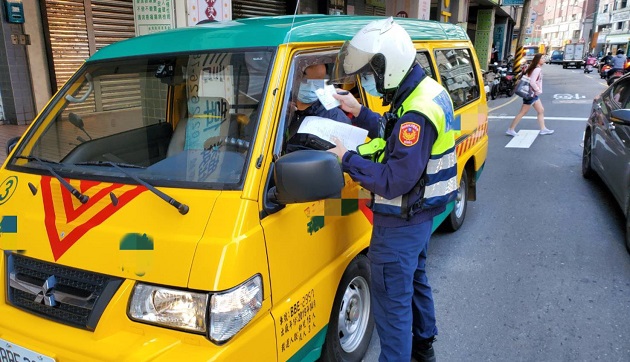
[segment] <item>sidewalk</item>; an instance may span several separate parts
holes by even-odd
[[[26,125],[10,125],[0,124],[0,164],[3,163],[6,158],[6,148],[8,140],[12,138],[17,136],[21,136],[26,130],[28,126]]]

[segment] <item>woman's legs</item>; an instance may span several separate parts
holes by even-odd
[[[517,125],[525,114],[528,112],[531,107],[531,105],[525,104],[523,104],[520,111],[519,112],[515,117],[512,122],[509,128],[508,127],[508,131],[514,131]]]
[[[540,100],[537,100],[537,101],[533,103],[533,107],[537,113],[537,120],[540,130],[546,129],[545,125],[544,116],[544,108]]]
[[[546,128],[544,118],[544,108],[540,100],[537,100],[533,105],[533,106],[537,113],[537,118],[538,124],[540,128],[540,134],[543,135],[548,135],[554,133],[554,131]]]

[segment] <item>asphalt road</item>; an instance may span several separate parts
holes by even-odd
[[[431,240],[428,263],[429,280],[433,286],[439,332],[435,347],[438,361],[630,361],[630,255],[625,251],[623,214],[612,196],[601,182],[585,180],[581,175],[582,136],[593,98],[607,87],[596,72],[585,75],[582,70],[564,69],[558,65],[544,65],[543,101],[547,127],[557,131],[553,135],[537,136],[529,148],[505,148],[511,138],[504,133],[523,102],[516,96],[489,101],[489,152],[484,171],[478,183],[477,201],[470,202],[464,226],[456,233],[436,233]],[[533,108],[516,130],[537,130]],[[377,361],[379,350],[378,337],[374,336],[369,352],[363,361]]]

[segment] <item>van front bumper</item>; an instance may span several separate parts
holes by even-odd
[[[29,350],[35,355],[51,358],[55,361],[75,361],[79,362],[100,361],[209,361],[249,361],[256,360],[277,361],[276,341],[273,321],[268,312],[258,317],[226,343],[218,347],[204,336],[133,322],[126,317],[126,309],[129,293],[133,285],[133,281],[125,281],[106,309],[95,331],[88,331],[51,321],[18,309],[6,303],[5,288],[0,288],[0,339],[6,341],[5,352],[13,345],[13,351],[21,351],[19,347]]]

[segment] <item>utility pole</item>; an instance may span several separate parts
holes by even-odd
[[[517,40],[513,71],[518,75],[521,70],[521,60],[524,55],[524,50],[523,48],[525,40],[526,34],[526,29],[530,24],[530,10],[531,0],[524,0],[522,13],[521,16],[519,34]]]

